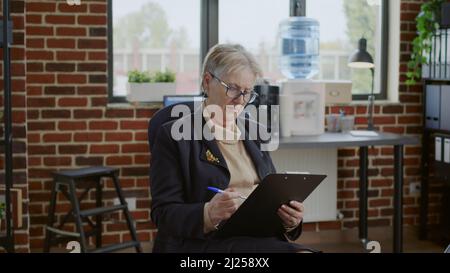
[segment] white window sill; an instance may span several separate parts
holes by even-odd
[[[401,103],[399,101],[389,100],[375,100],[374,103],[376,105],[396,105]],[[366,106],[368,105],[368,101],[366,100],[360,100],[356,101],[353,101],[348,105],[353,106]]]
[[[123,103],[108,103],[107,106],[108,109],[158,109],[163,108],[163,103],[161,102],[156,102],[142,103],[144,102],[137,103],[133,103],[125,102]]]

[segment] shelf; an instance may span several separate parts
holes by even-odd
[[[429,133],[444,134],[450,134],[450,131],[437,129],[425,128],[424,127],[424,131],[428,132]]]
[[[431,159],[430,154],[434,153],[434,141],[432,140],[435,136],[444,135],[450,135],[450,130],[446,129],[446,130],[425,127],[427,118],[431,116],[439,115],[440,123],[443,123],[440,108],[443,107],[447,107],[447,105],[441,103],[441,97],[436,103],[436,90],[426,88],[429,86],[439,86],[439,97],[442,93],[442,86],[450,86],[450,79],[445,79],[441,78],[437,79],[425,78],[422,81],[424,94],[423,111],[422,116],[425,121],[422,134],[423,139],[422,141],[423,145],[421,150],[421,171],[422,173],[421,178],[422,182],[420,204],[420,215],[419,238],[425,240],[430,232],[430,228],[428,221],[430,182],[436,180],[444,180],[446,179],[436,173],[443,167]],[[426,111],[432,108],[432,110],[436,109],[436,104],[439,109],[436,111]],[[434,169],[434,174],[429,172]],[[438,128],[439,124],[433,124],[437,126]],[[434,92],[429,94],[428,92]],[[429,99],[430,103],[427,102]]]
[[[450,79],[423,79],[424,82],[429,83],[450,83]]]

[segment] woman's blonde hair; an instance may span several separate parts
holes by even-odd
[[[262,77],[262,71],[254,56],[241,45],[237,44],[217,44],[210,49],[206,56],[203,64],[202,73],[202,82],[204,76],[206,72],[212,73],[219,77],[223,77],[224,75],[233,73],[246,68],[250,69],[254,74],[256,78]]]

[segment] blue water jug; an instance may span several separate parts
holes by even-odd
[[[308,79],[319,73],[319,40],[320,36],[319,29],[319,22],[314,19],[301,16],[291,17],[281,22],[279,27],[280,47],[280,66],[282,74],[289,79]]]

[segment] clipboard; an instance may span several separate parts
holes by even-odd
[[[214,235],[216,238],[224,238],[238,236],[263,237],[272,237],[284,233],[284,228],[281,220],[277,213],[277,211],[282,204],[286,204],[290,201],[304,202],[306,199],[326,177],[326,175],[304,174],[269,174],[263,180],[241,205],[237,211],[226,221],[221,223]]]

